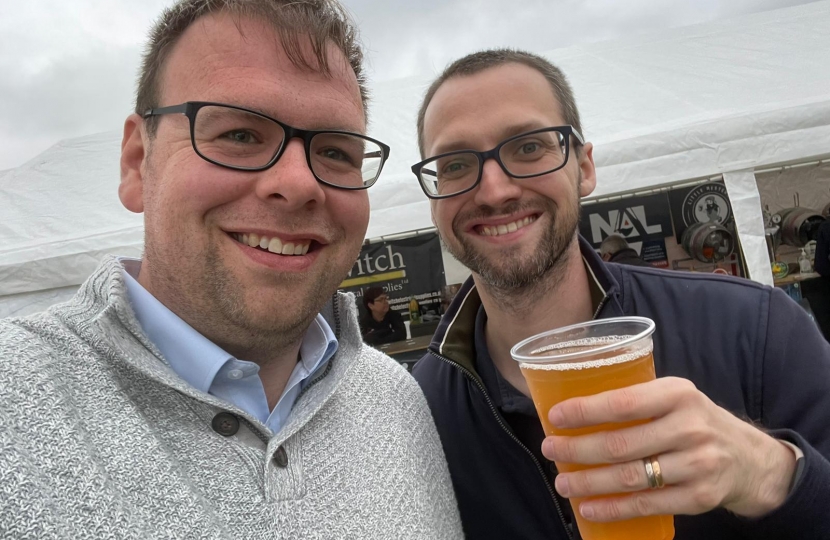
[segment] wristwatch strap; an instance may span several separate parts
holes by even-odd
[[[796,467],[788,489],[788,494],[790,494],[803,473],[805,459],[803,451],[796,445],[784,440],[778,439],[778,441],[786,446],[794,453],[796,460]]]

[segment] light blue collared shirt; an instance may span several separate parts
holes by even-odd
[[[233,404],[256,417],[276,434],[284,425],[298,396],[314,374],[322,370],[337,350],[338,343],[330,327],[319,313],[304,336],[300,349],[300,360],[296,365],[273,411],[269,409],[263,385],[258,373],[260,368],[256,363],[237,359],[213,343],[194,329],[155,298],[136,281],[142,261],[126,258],[120,258],[129,299],[140,325],[150,340],[158,349],[172,368],[181,378],[200,391],[208,393]]]

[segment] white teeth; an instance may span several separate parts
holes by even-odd
[[[273,238],[270,242],[267,249],[271,252],[279,255],[282,251],[282,241],[278,238]]]
[[[535,221],[536,217],[528,216],[528,217],[506,224],[495,226],[486,226],[482,225],[478,229],[479,234],[485,236],[497,236],[514,232],[526,226]]]
[[[270,238],[253,233],[231,233],[232,237],[241,243],[252,247],[256,247],[276,254],[297,256],[307,254],[310,248],[311,241],[299,242],[283,242],[279,237]]]

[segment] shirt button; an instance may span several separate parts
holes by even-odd
[[[273,456],[273,460],[278,467],[283,468],[287,467],[288,463],[288,457],[286,452],[283,446],[280,446],[275,452]]]
[[[234,414],[227,412],[219,412],[213,419],[211,424],[214,431],[226,437],[229,437],[237,433],[239,429],[239,420]]]
[[[229,379],[234,380],[238,380],[244,377],[244,372],[240,369],[232,369],[228,371],[227,375]]]

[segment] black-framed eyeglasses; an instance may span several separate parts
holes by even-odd
[[[534,130],[508,138],[489,151],[462,150],[450,152],[431,157],[412,166],[412,171],[416,175],[425,194],[432,199],[442,199],[462,194],[475,188],[481,182],[483,166],[486,160],[494,159],[508,176],[520,179],[529,178],[551,173],[566,166],[571,147],[570,138],[571,134],[578,144],[584,144],[583,136],[569,124]]]
[[[390,153],[390,147],[374,139],[360,134],[334,130],[306,130],[295,128],[259,112],[228,104],[191,101],[179,105],[150,109],[143,114],[144,118],[169,114],[183,114],[189,119],[191,140],[195,152],[203,159],[216,165],[240,171],[263,171],[273,166],[280,158],[290,140],[295,137],[303,140],[308,167],[319,182],[332,187],[350,190],[366,189],[376,182]]]

